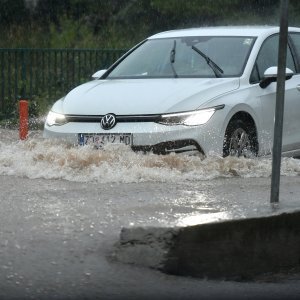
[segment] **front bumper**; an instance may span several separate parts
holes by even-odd
[[[212,126],[207,124],[199,126],[188,126],[180,125],[168,126],[156,123],[149,122],[127,123],[118,123],[112,130],[103,130],[98,123],[93,122],[88,123],[71,122],[61,126],[51,126],[45,125],[43,136],[46,138],[61,138],[73,144],[78,144],[78,134],[81,133],[92,134],[109,133],[114,134],[131,133],[133,137],[132,145],[132,149],[136,151],[152,151],[155,153],[182,152],[189,151],[198,151],[205,155],[206,155],[210,152],[214,152],[220,154],[222,150],[222,140],[219,139],[220,133],[211,128],[221,128],[217,126]]]

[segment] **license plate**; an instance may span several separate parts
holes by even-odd
[[[108,144],[119,144],[132,145],[132,134],[79,134],[78,139],[78,140],[79,145],[93,145],[98,148],[100,148]]]

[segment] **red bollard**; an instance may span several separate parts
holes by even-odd
[[[19,103],[19,117],[20,123],[19,132],[19,136],[21,140],[25,140],[27,138],[28,134],[28,101],[26,100],[20,100]]]

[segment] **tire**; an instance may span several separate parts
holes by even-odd
[[[252,124],[239,119],[231,120],[226,130],[223,147],[223,157],[230,156],[251,158],[257,156],[258,152],[258,145],[256,131],[255,127],[252,122]]]

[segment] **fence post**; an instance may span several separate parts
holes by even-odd
[[[1,69],[1,95],[0,104],[0,108],[2,111],[3,112],[5,108],[5,76],[4,78],[5,70],[5,61],[4,56],[5,54],[3,50],[0,52],[1,54],[1,59],[0,63]]]
[[[28,101],[26,100],[20,100],[19,103],[19,121],[20,125],[19,130],[19,137],[21,140],[25,140],[27,138],[28,134]]]

